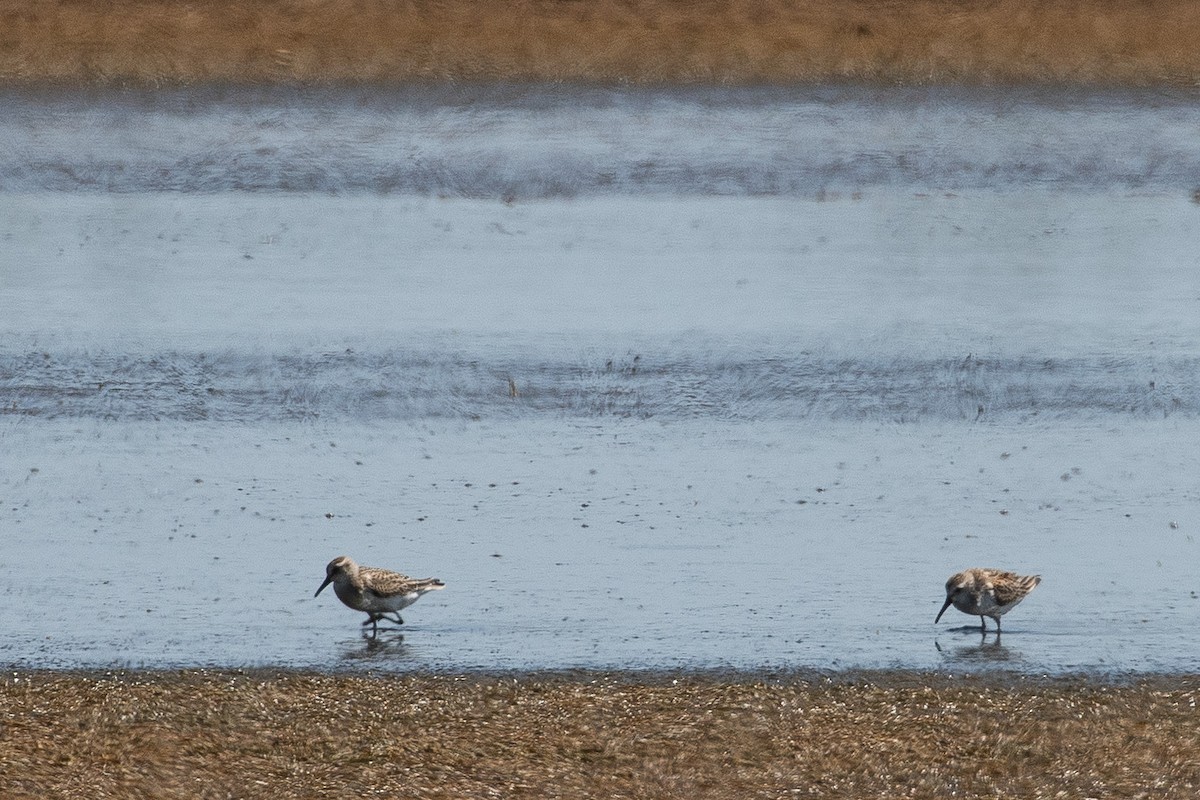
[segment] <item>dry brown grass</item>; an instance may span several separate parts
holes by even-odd
[[[701,83],[809,82],[856,80],[890,83],[977,83],[1196,84],[1200,77],[1200,4],[1192,0],[190,0],[0,0],[0,82],[392,82],[422,80],[503,80]]]
[[[547,798],[947,797],[1118,797],[1193,798],[1200,794],[1200,675],[1122,684],[1072,679],[1011,681],[884,673],[834,679],[605,675],[348,677],[297,673],[189,672],[114,675],[8,674],[0,683],[0,796],[7,798],[318,798],[322,797]]]

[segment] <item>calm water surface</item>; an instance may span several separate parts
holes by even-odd
[[[0,293],[0,481],[2,662],[25,667],[275,665],[328,669],[769,668],[1168,672],[1197,668],[1200,386],[1199,115],[1189,96],[844,89],[649,92],[494,87],[400,92],[10,93],[0,127]],[[318,588],[326,561],[344,552],[363,563],[443,578],[449,586],[405,611],[405,628],[363,639],[357,615]],[[971,564],[1042,573],[1045,582],[1006,619],[1003,639],[979,636],[976,621],[951,611],[934,627],[946,576]]]

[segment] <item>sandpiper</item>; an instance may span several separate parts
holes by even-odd
[[[946,600],[935,620],[935,625],[951,604],[963,613],[980,616],[982,630],[986,633],[986,617],[991,617],[996,621],[997,633],[1000,634],[1000,617],[1021,602],[1041,581],[1041,575],[1021,576],[1011,572],[985,568],[971,568],[953,575],[946,583]]]
[[[382,619],[403,624],[399,611],[415,602],[425,593],[444,588],[444,583],[438,578],[414,579],[402,574],[379,568],[361,566],[348,557],[340,555],[327,565],[325,579],[316,592],[314,598],[332,582],[336,595],[347,607],[367,613],[369,618],[361,624],[372,626],[372,633],[376,633],[378,621]],[[387,616],[390,611],[395,616]]]

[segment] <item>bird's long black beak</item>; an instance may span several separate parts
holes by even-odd
[[[944,613],[950,606],[953,600],[948,596],[940,611],[935,619],[935,625],[939,620]]]
[[[333,578],[332,576],[327,576],[327,577],[314,594],[314,598],[315,597],[320,594],[322,590],[332,582]]]

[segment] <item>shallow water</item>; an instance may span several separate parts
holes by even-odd
[[[0,232],[5,245],[0,330],[0,511],[3,528],[0,662],[26,666],[284,665],[336,669],[862,667],[1169,672],[1194,670],[1200,653],[1190,637],[1200,604],[1196,446],[1200,413],[1200,211],[1186,186],[1200,155],[1187,103],[1135,96],[821,92],[806,98],[767,92],[586,94],[491,89],[488,95],[363,98],[61,95],[22,98],[0,124],[18,131],[0,158]],[[368,564],[444,578],[449,587],[406,610],[404,630],[363,639],[358,616],[316,589],[327,561],[342,552]],[[999,641],[953,610],[934,627],[946,576],[971,564],[1042,573],[1045,582],[1007,618]],[[238,175],[287,174],[304,166],[333,185],[237,184]],[[378,175],[434,162],[433,187]],[[713,164],[735,164],[737,181],[711,181]],[[638,130],[651,136],[653,159],[630,149]],[[778,192],[760,191],[771,169],[788,173]],[[894,166],[864,173],[849,152]],[[290,143],[273,151],[254,138],[282,132]]]
[[[244,664],[403,669],[593,667],[1000,667],[1034,671],[1192,669],[1197,653],[1187,633],[1200,609],[1195,572],[1194,420],[1104,426],[799,424],[750,422],[563,419],[374,425],[58,422],[8,422],[3,434],[10,451],[26,454],[4,489],[8,548],[35,556],[37,582],[19,568],[7,571],[3,660],[38,666]],[[359,619],[327,593],[313,599],[327,560],[344,552],[364,562],[442,578],[449,586],[404,611],[405,629],[363,640]],[[978,620],[952,612],[933,625],[948,572],[977,562],[1044,574],[1044,583],[1005,619],[1005,634],[980,640]]]

